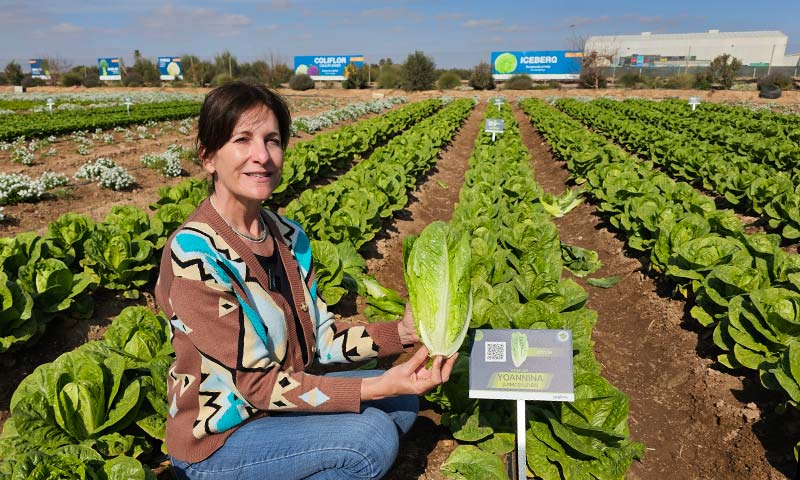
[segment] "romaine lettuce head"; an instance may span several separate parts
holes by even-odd
[[[404,243],[404,277],[408,289],[411,306],[417,331],[422,342],[429,350],[431,356],[438,355],[449,357],[459,349],[466,335],[471,316],[472,299],[470,285],[470,265],[471,261],[470,238],[455,231],[445,222],[437,221],[428,225],[416,239]]]

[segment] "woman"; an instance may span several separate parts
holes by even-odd
[[[448,380],[455,358],[436,357],[426,369],[427,351],[423,345],[409,360],[386,371],[352,371],[326,375],[308,373],[315,358],[321,363],[346,363],[397,354],[419,342],[409,310],[399,322],[347,326],[336,323],[317,293],[309,240],[299,225],[261,207],[280,182],[284,151],[290,138],[290,113],[282,98],[267,88],[236,82],[211,90],[204,102],[199,119],[197,145],[202,167],[212,176],[212,193],[171,237],[162,257],[155,297],[171,321],[172,341],[176,356],[168,377],[169,413],[166,432],[167,448],[179,478],[208,479],[227,475],[239,479],[259,478],[370,479],[383,477],[396,458],[400,435],[409,431],[417,415],[418,395]]]

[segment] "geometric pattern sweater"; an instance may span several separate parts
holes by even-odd
[[[268,277],[252,250],[226,223],[206,198],[168,241],[163,252],[155,298],[169,320],[175,358],[167,378],[170,409],[166,424],[166,447],[171,456],[187,462],[200,462],[221,447],[232,432],[248,420],[274,412],[359,412],[361,379],[323,376],[304,373],[315,359],[320,363],[346,363],[398,354],[403,351],[396,322],[356,325],[338,324],[317,294],[309,239],[298,224],[267,210],[262,211],[288,278],[294,300],[292,306],[284,296],[269,289]]]

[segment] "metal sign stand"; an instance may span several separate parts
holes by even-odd
[[[127,114],[130,115],[130,106],[133,104],[130,98],[129,97],[125,97],[124,100],[124,104],[126,105],[127,109]]]
[[[52,116],[53,114],[53,110],[54,100],[52,97],[48,97],[46,100],[46,105],[48,106],[50,115]]]
[[[527,468],[526,453],[526,413],[525,400],[516,400],[517,408],[517,480],[525,480],[527,477],[526,472]]]
[[[689,97],[688,103],[691,107],[693,112],[694,111],[695,111],[696,106],[700,104],[701,102],[699,97],[695,96],[690,96],[692,97]]]

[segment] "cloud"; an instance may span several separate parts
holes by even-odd
[[[461,27],[468,28],[496,27],[500,25],[504,22],[499,19],[472,19],[474,20],[469,20],[463,23]]]
[[[673,16],[651,16],[632,14],[624,14],[626,15],[614,16],[604,15],[596,17],[579,17],[570,19],[566,22],[570,28],[613,24],[623,24],[627,26],[634,25],[646,25],[650,27],[664,28],[669,27],[675,27],[684,23],[691,18],[685,14]]]
[[[83,27],[73,24],[63,22],[65,23],[60,23],[56,25],[53,25],[50,29],[52,32],[69,34],[82,32],[84,30]]]
[[[155,9],[148,15],[140,18],[143,27],[147,29],[172,32],[178,29],[190,29],[196,32],[204,32],[213,36],[224,37],[239,36],[240,28],[250,26],[253,22],[249,17],[239,14],[221,12],[207,8],[191,8],[177,7],[173,4],[169,3]]]
[[[463,18],[465,14],[459,13],[443,13],[435,16],[433,17],[437,20],[459,20]]]
[[[43,21],[49,20],[49,15],[39,10],[33,5],[22,3],[4,5],[0,10],[0,24],[5,29],[9,29],[13,27],[23,27],[28,26],[41,25]]]
[[[419,14],[406,8],[398,8],[387,7],[383,8],[378,8],[363,10],[358,15],[364,18],[380,18],[385,20],[404,19],[413,19],[419,21],[425,19]]]
[[[506,26],[503,26],[496,29],[496,31],[511,33],[524,32],[529,31],[529,27],[524,26],[520,25],[510,25]]]

